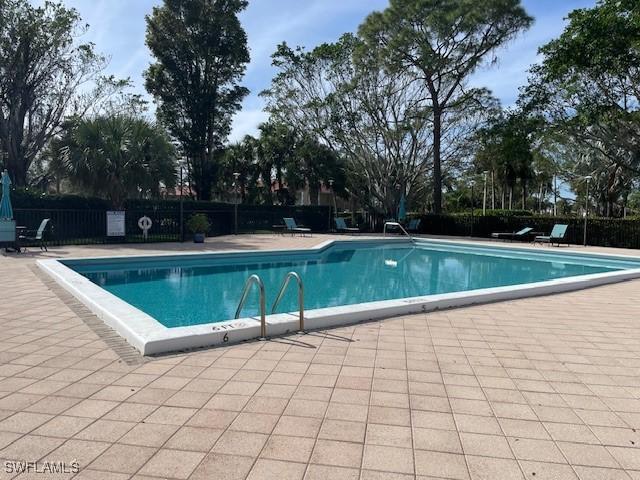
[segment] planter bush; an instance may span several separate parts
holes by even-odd
[[[201,213],[199,213],[191,216],[186,223],[187,228],[193,233],[194,237],[194,242],[199,243],[203,243],[207,233],[208,233],[211,226],[207,216]]]

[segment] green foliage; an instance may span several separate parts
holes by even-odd
[[[200,213],[192,215],[187,221],[186,225],[189,230],[190,231],[195,234],[198,233],[202,233],[207,234],[210,228],[210,223],[206,214]]]
[[[122,208],[127,198],[150,196],[159,197],[160,186],[173,187],[175,183],[175,151],[167,136],[162,130],[142,119],[126,116],[102,116],[94,119],[69,122],[62,136],[56,143],[56,153],[65,160],[63,165],[72,184],[88,194],[109,200],[114,208]]]
[[[58,195],[44,194],[39,191],[32,189],[16,189],[12,194],[12,203],[15,209],[47,209],[80,210],[107,210],[110,206],[109,202],[103,199],[88,197],[77,195]]]
[[[0,0],[0,151],[8,152],[7,167],[16,186],[26,186],[29,180],[27,176],[30,166],[57,130],[64,116],[86,107],[86,94],[79,94],[79,87],[88,81],[94,79],[106,64],[105,59],[95,53],[92,44],[80,43],[76,40],[85,30],[77,11],[64,7],[62,3],[45,2],[39,7],[34,6],[27,0]]]
[[[323,157],[327,167],[333,163],[345,172],[348,181],[344,184],[345,190],[367,208],[386,215],[396,211],[400,197],[404,193],[412,204],[424,201],[425,180],[430,164],[429,119],[421,102],[426,94],[424,87],[403,73],[391,74],[382,65],[360,61],[354,53],[361,41],[355,35],[345,34],[336,43],[320,45],[308,53],[300,48],[293,50],[285,44],[280,45],[273,57],[273,63],[279,70],[269,90],[263,93],[268,99],[268,109],[278,122],[290,124],[303,137],[323,146],[317,153]],[[322,171],[325,167],[311,169],[309,164],[302,169],[307,171],[307,180],[323,176]],[[336,190],[341,190],[342,184],[336,175]],[[327,154],[330,149],[337,163]]]
[[[474,165],[478,173],[487,172],[491,196],[499,196],[501,201],[509,200],[509,209],[513,206],[513,197],[515,190],[519,188],[522,208],[527,208],[529,189],[533,188],[537,189],[540,196],[540,190],[546,191],[552,188],[551,181],[557,169],[554,163],[537,149],[535,143],[540,126],[540,120],[517,110],[503,112],[497,116],[492,118],[486,127],[479,130],[476,138],[478,143]]]
[[[576,192],[584,191],[584,175],[594,176],[592,184],[596,206],[603,215],[620,214],[624,202],[640,172],[640,41],[640,4],[634,0],[600,0],[594,8],[573,10],[569,16],[569,24],[560,36],[541,48],[545,60],[532,69],[533,74],[520,102],[527,111],[544,116],[548,123],[548,130],[558,146],[556,150],[561,152],[562,168],[566,173],[566,177]]]
[[[362,55],[374,55],[392,71],[408,72],[416,81],[422,82],[428,90],[427,103],[430,109],[433,134],[433,204],[435,213],[440,213],[442,206],[442,140],[447,127],[448,116],[474,107],[487,92],[481,89],[465,88],[468,77],[479,67],[491,59],[497,49],[531,24],[532,20],[521,6],[519,0],[391,0],[390,5],[385,11],[372,13],[360,27],[359,34],[364,40]]]
[[[640,191],[633,191],[628,197],[628,207],[635,213],[639,215],[640,215]]]
[[[263,199],[268,203],[272,203],[271,190],[272,185],[271,178],[271,172],[275,172],[275,179],[278,197],[277,200],[279,204],[290,204],[294,200],[289,196],[289,192],[284,188],[284,173],[288,165],[292,164],[295,153],[296,145],[296,136],[294,131],[283,123],[271,122],[260,124],[259,152],[258,150],[260,174],[262,181],[263,187],[269,191],[263,193]]]
[[[505,217],[513,216],[517,216],[522,217],[535,215],[532,211],[526,210],[521,210],[513,209],[515,210],[498,209],[492,210],[488,209],[484,216]]]
[[[617,79],[617,85],[602,86],[612,94],[617,94],[616,87],[638,78],[637,72],[627,79],[623,77],[635,71],[640,61],[640,5],[634,0],[600,0],[595,8],[574,10],[569,15],[569,24],[559,38],[550,42],[540,49],[546,58],[544,64],[545,73],[552,79],[574,77],[595,79],[610,77],[614,72],[624,76]]]
[[[345,174],[343,162],[334,151],[308,135],[298,133],[289,127],[274,121],[260,125],[260,138],[246,136],[240,143],[227,147],[222,165],[219,187],[222,196],[235,191],[234,181],[236,172],[238,175],[238,191],[242,202],[257,203],[272,205],[275,201],[282,205],[291,205],[295,203],[296,191],[309,186],[311,204],[317,204],[317,194],[322,185],[328,186],[331,179],[334,183],[334,188],[337,193],[344,192],[345,182]],[[271,179],[275,171],[275,180]]]
[[[515,216],[511,215],[503,216],[472,216],[468,215],[428,215],[422,217],[420,232],[428,234],[439,235],[489,237],[495,232],[515,232],[527,227],[533,228],[535,232],[550,233],[555,224],[568,224],[567,241],[572,244],[582,245],[583,239],[583,218],[575,216]],[[640,248],[640,221],[632,219],[614,219],[590,218],[588,223],[587,238],[588,245],[622,248]]]
[[[247,89],[239,85],[249,59],[246,35],[237,16],[247,5],[247,0],[164,0],[162,6],[154,7],[152,14],[147,17],[147,30],[146,43],[156,60],[145,73],[146,87],[158,103],[157,116],[180,143],[189,163],[190,185],[196,191],[198,199],[209,200],[222,156],[222,147],[230,131],[233,114],[240,110],[241,100],[249,93]]]
[[[218,194],[222,197],[230,192],[236,192],[236,186],[240,203],[262,203],[260,196],[262,190],[261,186],[259,169],[258,150],[259,141],[250,135],[246,135],[240,142],[229,145],[226,149],[221,165],[218,186]],[[238,174],[237,186],[235,179],[235,174]]]
[[[295,151],[287,166],[286,177],[287,185],[293,188],[303,188],[306,184],[310,188],[311,203],[315,205],[316,194],[324,184],[326,186],[333,182],[333,191],[337,194],[344,193],[346,179],[345,166],[341,158],[330,148],[307,135],[297,139]]]

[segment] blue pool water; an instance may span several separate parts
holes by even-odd
[[[254,253],[230,255],[188,255],[163,258],[145,257],[122,259],[65,261],[66,265],[118,297],[153,317],[167,327],[173,327],[225,321],[233,318],[246,279],[252,274],[258,274],[264,281],[269,312],[285,273],[295,270],[305,283],[305,306],[306,310],[319,308],[537,282],[553,279],[640,267],[639,261],[550,253],[539,253],[522,250],[434,243],[356,244],[346,242],[334,245],[320,252]],[[297,311],[295,281],[281,302],[278,312]],[[256,294],[250,296],[242,316],[256,315],[258,302]]]

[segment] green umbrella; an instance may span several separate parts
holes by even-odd
[[[406,218],[406,203],[405,196],[406,195],[402,194],[399,205],[397,213],[398,221],[401,222]]]
[[[13,212],[11,203],[10,198],[10,190],[11,180],[8,174],[7,170],[3,170],[1,177],[2,191],[2,196],[0,202],[0,220],[9,220],[13,219]]]

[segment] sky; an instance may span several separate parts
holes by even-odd
[[[259,124],[268,118],[263,110],[264,102],[257,95],[269,85],[274,73],[270,57],[278,43],[285,41],[291,46],[303,46],[310,49],[321,43],[335,41],[342,33],[355,30],[371,11],[385,9],[389,0],[249,0],[249,6],[241,15],[241,21],[247,33],[251,57],[243,83],[251,92],[244,102],[242,110],[235,116],[230,141],[237,141],[247,134],[255,134]],[[162,0],[62,0],[67,6],[76,8],[89,27],[82,40],[94,43],[98,51],[111,59],[105,73],[132,80],[138,93],[145,93],[142,74],[152,60],[144,41],[145,33],[145,16]],[[539,59],[537,52],[539,47],[560,34],[564,28],[566,15],[574,9],[595,6],[595,0],[523,0],[523,5],[536,22],[532,27],[500,51],[498,64],[476,72],[471,80],[472,86],[487,87],[506,106],[513,104],[518,94],[518,88],[526,83],[528,68]]]

